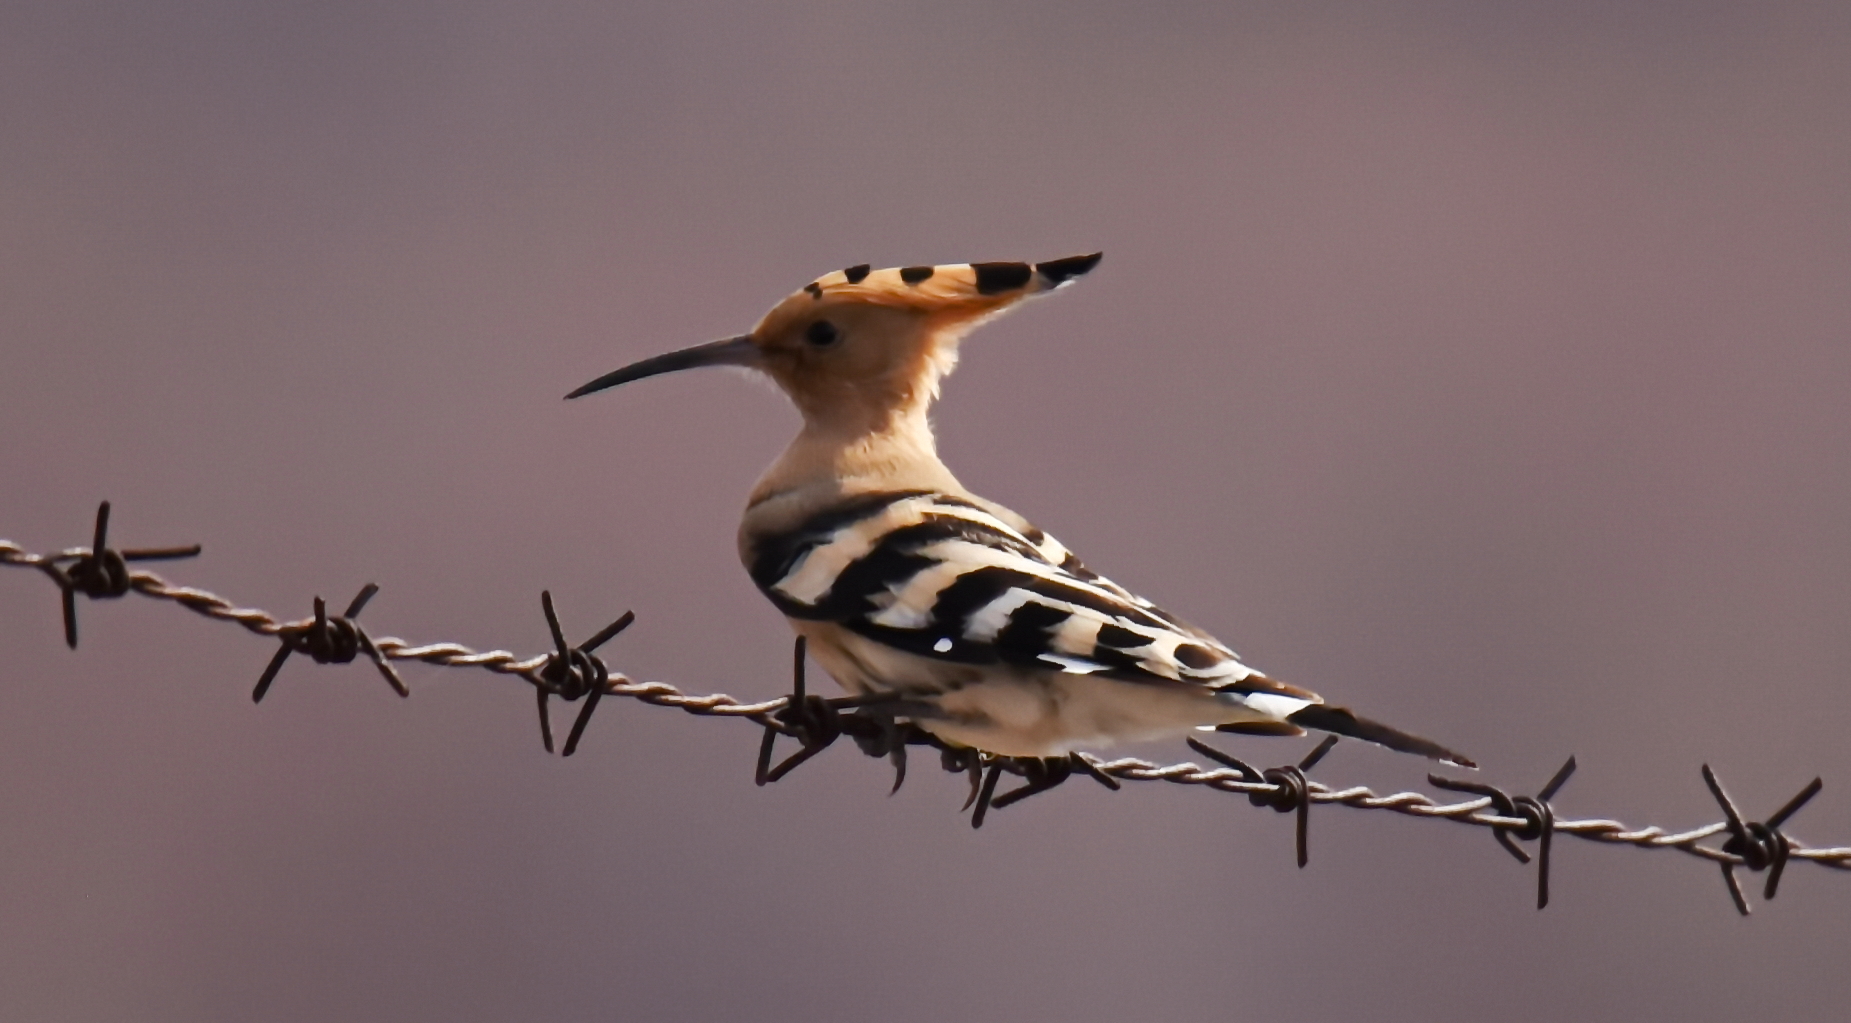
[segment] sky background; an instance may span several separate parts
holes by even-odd
[[[292,619],[375,580],[374,633],[542,652],[538,591],[551,587],[575,638],[634,608],[639,622],[604,652],[617,671],[755,698],[784,690],[789,631],[735,563],[733,532],[747,490],[796,425],[777,393],[720,371],[660,379],[567,405],[564,391],[638,357],[739,332],[801,283],[841,266],[1048,258],[1103,248],[1097,273],[971,337],[938,413],[943,456],[973,490],[1022,510],[1108,574],[1211,629],[1262,669],[1474,755],[1489,781],[1532,792],[1570,752],[1581,761],[1558,812],[1685,829],[1717,818],[1697,771],[1707,760],[1757,817],[1821,773],[1828,785],[1792,828],[1809,843],[1851,845],[1851,8],[1841,3],[973,3],[12,3],[0,7],[0,534],[36,551],[85,544],[96,501],[112,499],[120,545],[204,542],[205,557],[159,571]],[[142,599],[84,605],[80,651],[63,649],[53,589],[28,571],[0,573],[0,1007],[8,1020],[994,1019],[1462,1020],[1650,1017],[1843,1019],[1851,877],[1797,865],[1776,902],[1738,920],[1713,866],[1678,855],[1558,842],[1553,905],[1533,911],[1533,877],[1477,830],[1334,808],[1314,813],[1310,869],[1292,867],[1289,821],[1205,791],[1073,785],[966,826],[962,783],[921,762],[893,799],[885,768],[841,747],[767,790],[752,786],[753,728],[607,701],[575,759],[542,755],[525,687],[490,674],[407,666],[412,699],[394,699],[369,668],[290,663],[261,707],[247,695],[274,644]],[[1424,786],[1425,762],[1345,743],[1314,776],[1387,791]],[[1259,763],[1296,760],[1305,741],[1228,741]],[[1132,752],[1187,760],[1180,743]]]

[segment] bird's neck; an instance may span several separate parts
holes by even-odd
[[[808,417],[801,432],[760,479],[749,500],[746,527],[775,528],[774,523],[793,521],[844,498],[875,491],[918,490],[961,492],[962,486],[938,458],[925,403],[899,410],[876,424],[842,423]]]

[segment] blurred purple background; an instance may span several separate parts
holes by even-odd
[[[633,607],[640,621],[605,653],[630,675],[760,698],[783,690],[789,632],[736,565],[732,532],[747,488],[796,423],[775,392],[718,372],[663,379],[567,405],[565,390],[636,357],[737,332],[812,276],[839,267],[1108,253],[1091,279],[975,335],[939,412],[944,456],[974,489],[1026,512],[1104,571],[1219,633],[1258,666],[1475,755],[1491,781],[1533,791],[1570,751],[1581,758],[1559,812],[1689,828],[1716,818],[1697,766],[1708,760],[1756,816],[1822,773],[1828,786],[1793,828],[1811,843],[1851,843],[1851,6],[1825,4],[951,4],[227,3],[12,4],[0,22],[0,534],[38,551],[85,543],[95,501],[114,500],[119,544],[205,543],[167,575],[291,617],[376,579],[375,633],[541,652],[537,591],[551,586],[576,637]],[[367,669],[290,664],[261,708],[246,695],[272,644],[140,599],[83,606],[81,650],[63,649],[53,589],[24,571],[0,573],[0,1010],[14,1020],[1125,1019],[1844,1018],[1851,878],[1796,865],[1776,902],[1738,920],[1713,867],[1678,855],[1558,843],[1554,905],[1533,912],[1533,879],[1479,831],[1331,808],[1314,814],[1310,869],[1293,869],[1288,820],[1201,792],[1077,784],[966,827],[961,782],[925,767],[891,800],[886,770],[842,747],[768,790],[751,785],[752,728],[608,702],[572,761],[541,754],[526,689],[490,675],[410,666],[402,703]],[[1317,772],[1330,783],[1422,787],[1426,763],[1346,743]],[[1231,740],[1265,764],[1297,758],[1303,741]]]

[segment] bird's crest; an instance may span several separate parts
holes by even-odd
[[[826,274],[802,288],[800,293],[815,301],[827,296],[857,299],[878,304],[930,310],[956,306],[986,309],[1059,287],[1092,270],[1101,259],[1101,252],[1032,264],[1024,262],[990,262],[900,267],[875,270],[864,264]]]
[[[793,322],[808,320],[827,306],[861,304],[905,310],[932,320],[934,327],[966,330],[1025,298],[1060,288],[1095,268],[1103,256],[1099,252],[1031,264],[1024,262],[989,262],[924,265],[875,269],[863,264],[825,274],[791,295],[769,312],[754,333],[762,337],[775,334]]]

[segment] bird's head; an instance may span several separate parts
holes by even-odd
[[[812,425],[857,430],[876,428],[900,412],[924,408],[937,395],[938,381],[955,366],[958,341],[973,328],[1025,298],[1056,289],[1093,269],[1102,257],[1095,253],[1037,263],[973,263],[871,270],[866,264],[826,274],[780,302],[747,334],[644,359],[585,384],[566,396],[573,398],[645,377],[699,366],[726,365],[747,367],[765,373],[785,391]]]

